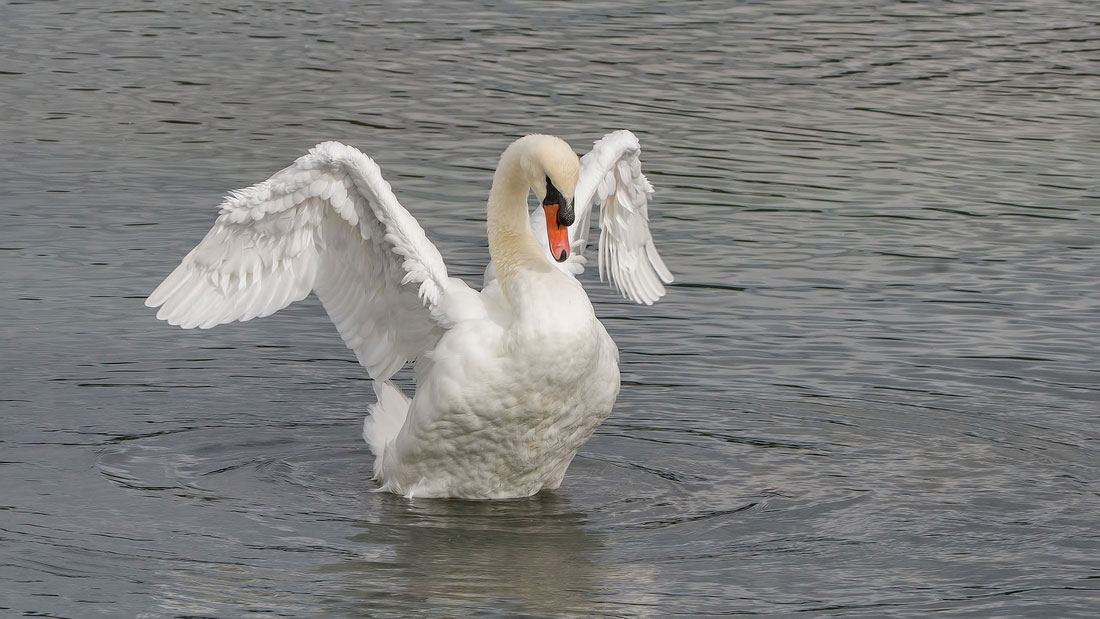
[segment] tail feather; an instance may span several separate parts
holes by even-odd
[[[405,421],[411,400],[391,381],[373,381],[377,402],[369,407],[369,416],[364,420],[363,438],[375,456],[374,469],[375,479],[379,478],[386,446],[396,438]]]

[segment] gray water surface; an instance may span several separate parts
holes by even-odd
[[[453,3],[64,2],[0,4],[0,336],[0,614],[56,617],[645,616],[750,614],[832,616],[1095,616],[1100,610],[1100,21],[1093,2]],[[371,154],[456,274],[477,285],[486,261],[484,203],[498,153],[515,137],[533,131],[560,134],[582,152],[604,133],[624,127],[641,137],[645,170],[656,187],[651,228],[677,281],[660,304],[643,308],[621,300],[590,272],[583,276],[598,313],[622,351],[623,389],[614,413],[579,454],[560,490],[509,502],[410,501],[373,491],[370,455],[358,435],[371,395],[370,383],[313,298],[266,319],[188,333],[157,322],[141,301],[209,228],[223,193],[262,180],[322,140],[342,140]]]

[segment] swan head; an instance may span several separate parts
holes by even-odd
[[[550,252],[556,261],[562,262],[567,259],[571,250],[568,229],[575,221],[573,198],[579,175],[579,160],[572,148],[562,139],[547,135],[529,135],[515,142],[512,148],[518,148],[520,166],[524,179],[539,200],[544,211]]]

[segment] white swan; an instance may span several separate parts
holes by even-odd
[[[574,275],[582,270],[592,203],[601,202],[599,269],[632,301],[649,304],[660,298],[672,277],[656,251],[648,228],[647,201],[653,189],[640,170],[638,141],[630,131],[618,131],[603,137],[581,161],[560,138],[536,134],[516,140],[502,154],[488,199],[487,225],[491,261],[481,293],[448,274],[441,256],[413,217],[397,201],[374,162],[356,149],[334,142],[323,143],[268,180],[227,196],[213,228],[146,300],[148,307],[160,307],[156,317],[185,328],[204,328],[270,314],[315,291],[343,339],[373,379],[377,397],[362,432],[375,456],[374,472],[383,489],[410,497],[512,498],[558,487],[575,453],[610,412],[619,390],[618,353]],[[415,360],[416,391],[411,401],[390,379],[409,360]],[[543,206],[529,214],[527,199],[532,189]]]

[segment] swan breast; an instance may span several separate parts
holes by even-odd
[[[587,327],[573,330],[570,337],[528,329],[515,332],[485,320],[459,325],[444,335],[432,355],[432,371],[420,382],[405,424],[392,447],[385,452],[384,476],[391,490],[410,496],[455,496],[469,498],[491,498],[523,496],[558,487],[577,450],[609,414],[619,390],[618,356],[608,334],[594,319]]]

